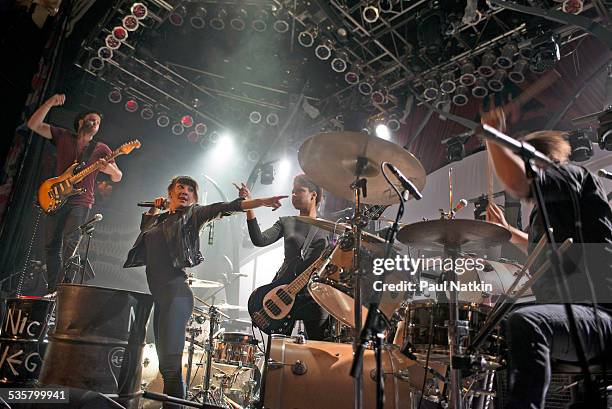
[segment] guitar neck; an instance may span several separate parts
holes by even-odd
[[[320,257],[311,264],[291,282],[286,289],[286,291],[293,295],[295,295],[304,288],[310,279],[311,275],[317,270],[323,266],[324,262],[326,262],[329,255],[330,255],[327,249]]]
[[[77,183],[93,172],[99,169],[101,165],[98,160],[71,177],[70,180],[72,184]],[[123,153],[120,149],[119,149],[117,149],[103,159],[108,162]]]

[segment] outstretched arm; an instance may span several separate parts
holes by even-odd
[[[63,105],[65,101],[65,94],[55,94],[42,104],[34,113],[30,118],[27,123],[28,128],[42,136],[47,139],[52,139],[52,135],[50,125],[44,122],[46,116],[52,107],[57,106]]]

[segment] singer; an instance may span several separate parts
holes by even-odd
[[[558,164],[556,168],[540,169],[537,176],[541,187],[548,216],[557,244],[572,236],[574,244],[562,259],[566,275],[558,283],[553,272],[548,271],[531,287],[538,304],[519,308],[508,316],[507,327],[510,356],[509,377],[509,409],[543,409],[545,395],[551,379],[551,359],[577,362],[576,346],[573,341],[563,303],[571,303],[587,360],[597,364],[612,352],[612,213],[599,180],[585,168],[568,163],[571,147],[562,131],[538,131],[521,138]],[[506,148],[487,139],[487,149],[499,178],[512,195],[532,201],[531,183],[526,174],[523,160]],[[525,248],[531,253],[544,233],[544,226],[535,207],[529,219],[528,235],[515,228],[512,232],[512,242]],[[481,121],[505,133],[506,127],[506,115],[500,107],[483,114]],[[493,205],[487,209],[487,219],[508,226],[499,207]],[[584,407],[603,407],[594,392]],[[562,298],[556,289],[566,283],[570,293],[570,300]],[[545,257],[540,256],[532,270],[536,270]],[[596,300],[598,304],[596,320],[593,304]]]
[[[84,162],[89,165],[97,161],[103,162],[100,170],[110,176],[113,182],[119,182],[123,174],[114,162],[106,163],[101,159],[111,153],[111,149],[105,144],[100,142],[90,143],[98,131],[102,117],[101,113],[94,111],[87,111],[79,114],[74,120],[74,132],[64,128],[53,126],[43,121],[52,107],[64,105],[66,95],[60,94],[55,94],[39,107],[29,119],[27,125],[30,129],[50,141],[56,148],[56,174],[60,174],[75,162]],[[47,269],[47,293],[55,292],[57,284],[63,279],[64,273],[63,260],[73,253],[79,237],[78,227],[85,222],[94,203],[94,184],[98,172],[96,171],[84,178],[75,188],[86,189],[83,194],[72,196],[67,203],[55,213],[47,216],[45,223],[45,258]]]
[[[140,234],[128,255],[124,267],[146,266],[146,275],[149,288],[154,300],[154,331],[160,371],[164,382],[164,393],[175,397],[184,398],[186,392],[181,370],[186,327],[194,306],[193,293],[186,281],[187,275],[185,269],[200,264],[203,260],[199,247],[199,230],[208,221],[238,212],[264,206],[276,209],[281,206],[280,200],[288,196],[277,196],[266,198],[245,200],[241,198],[228,203],[216,203],[205,206],[198,205],[198,183],[190,176],[179,176],[172,179],[168,187],[168,196],[167,211],[161,212],[158,208],[165,202],[165,198],[156,198],[155,206],[142,216]],[[177,406],[164,404],[164,408]]]

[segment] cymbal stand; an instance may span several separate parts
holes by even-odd
[[[450,289],[449,310],[448,337],[450,365],[450,370],[449,407],[452,409],[462,409],[461,388],[461,369],[457,367],[457,363],[454,358],[460,354],[460,342],[461,338],[467,335],[467,323],[459,321],[459,307],[457,293],[455,289]],[[445,283],[458,281],[454,269],[455,261],[458,257],[460,253],[460,248],[454,246],[444,245],[444,254],[453,259],[453,269],[449,270],[445,275]]]
[[[191,384],[191,373],[193,361],[193,355],[195,350],[194,346],[195,342],[195,334],[201,331],[197,328],[192,327],[188,328],[190,335],[190,339],[188,349],[188,358],[186,378],[187,388],[188,395],[190,390]]]

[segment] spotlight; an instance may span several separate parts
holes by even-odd
[[[478,78],[476,81],[474,86],[472,90],[472,95],[477,98],[481,99],[487,96],[488,92],[487,83],[485,78]]]
[[[251,23],[251,26],[254,31],[258,32],[262,32],[266,30],[267,28],[267,24],[266,20],[268,19],[268,12],[265,10],[258,10],[254,13],[254,17]]]
[[[108,100],[112,103],[116,103],[114,104],[121,102],[122,98],[122,94],[120,90],[117,88],[113,88],[108,95]]]
[[[271,113],[266,116],[266,121],[269,126],[274,126],[278,125],[279,121],[279,119],[278,115],[274,113]]]
[[[136,17],[132,15],[127,15],[129,16],[125,16],[122,20],[122,24],[125,29],[132,32],[137,30],[139,25],[139,21]]]
[[[359,78],[360,80],[359,73],[355,71],[348,71],[345,75],[344,77],[346,82],[349,84],[353,85],[359,83]]]
[[[488,78],[494,74],[494,70],[493,66],[495,62],[496,58],[494,54],[490,50],[489,52],[484,53],[481,59],[481,63],[478,69],[478,73],[482,76]]]
[[[459,80],[461,84],[468,87],[473,85],[476,81],[476,77],[474,74],[475,70],[474,63],[468,61],[462,64],[460,69],[461,73]]]
[[[312,27],[308,29],[299,33],[298,36],[298,43],[302,46],[308,48],[313,46],[316,38],[318,34],[318,31],[316,27]]]
[[[378,124],[375,129],[375,132],[376,136],[382,139],[386,140],[390,140],[391,136],[391,133],[388,127],[384,124]]]
[[[190,128],[194,123],[193,117],[189,115],[184,115],[181,119],[180,121],[183,126],[187,128]]]
[[[573,14],[580,14],[583,10],[583,0],[565,0],[562,4],[562,10],[564,13]]]
[[[96,57],[91,58],[88,63],[88,66],[90,70],[96,71],[101,70],[104,66],[104,62],[101,58],[96,56]]]
[[[449,94],[441,93],[435,103],[435,107],[440,110],[444,110],[450,106],[450,98]]]
[[[254,111],[250,113],[249,118],[250,122],[254,124],[259,124],[262,118],[262,117],[261,113],[257,111]]]
[[[332,70],[338,73],[342,73],[342,72],[346,71],[347,67],[348,67],[347,60],[347,53],[344,51],[341,51],[337,52],[335,57],[333,58],[331,62],[331,66]]]
[[[425,99],[430,101],[435,99],[439,96],[438,84],[437,80],[435,78],[431,78],[427,80],[426,80],[424,84],[424,89],[423,96]]]
[[[373,80],[370,78],[368,78],[363,81],[359,83],[358,88],[359,92],[363,95],[367,96],[371,94],[373,90],[373,85],[372,87]]]
[[[277,32],[281,34],[285,33],[290,30],[289,29],[290,27],[288,22],[283,19],[278,19],[280,20],[276,20],[273,24],[273,29]]]
[[[462,139],[456,137],[450,139],[446,142],[447,158],[448,161],[451,162],[461,161],[465,156],[465,147]]]
[[[187,140],[193,143],[197,142],[199,140],[200,136],[199,134],[194,131],[190,131],[187,135]]]
[[[174,123],[172,127],[172,133],[177,136],[183,134],[184,130],[185,130],[182,124],[178,123]]]
[[[146,120],[150,120],[154,117],[154,113],[152,107],[148,105],[145,105],[142,109],[140,113],[142,119]]]
[[[132,14],[133,15],[138,19],[140,20],[145,18],[148,14],[148,10],[146,6],[142,3],[134,3],[131,8],[130,10]]]
[[[396,132],[401,128],[401,124],[394,114],[387,120],[387,126],[391,131]]]
[[[132,113],[137,111],[139,107],[138,101],[131,97],[126,100],[125,107],[126,111],[130,112]]]
[[[323,60],[327,60],[331,57],[333,44],[332,43],[329,39],[325,39],[322,44],[318,45],[315,49],[315,54],[318,59]]]
[[[211,142],[211,143],[215,144],[219,141],[220,137],[220,135],[217,131],[213,131],[213,132],[209,134],[209,138]]]
[[[109,48],[107,47],[102,47],[98,49],[98,53],[97,53],[100,58],[104,60],[108,60],[112,59],[113,55],[113,51]]]
[[[518,51],[518,47],[513,43],[508,43],[501,48],[500,55],[496,60],[497,66],[503,69],[507,69],[511,68],[513,64],[514,56]]]
[[[218,31],[223,30],[225,27],[225,18],[227,17],[227,13],[225,9],[221,8],[220,8],[217,13],[215,17],[211,19],[209,23],[211,28]]]
[[[258,152],[256,151],[249,151],[247,155],[247,159],[252,162],[255,162],[259,161],[260,156]]]
[[[524,71],[528,64],[528,62],[524,59],[519,59],[514,65],[511,71],[507,74],[510,81],[516,84],[523,83],[525,80]]]
[[[187,14],[186,8],[182,5],[181,5],[177,7],[170,13],[169,18],[170,23],[175,26],[182,26],[184,22],[184,19]]]
[[[533,48],[531,48],[530,43],[526,43],[521,46],[519,46],[519,56],[523,58],[529,60],[532,58],[533,54]]]
[[[168,116],[164,113],[160,113],[157,117],[156,122],[158,126],[163,128],[168,126],[170,122],[170,120]]]
[[[116,40],[121,42],[125,41],[128,37],[128,32],[124,27],[120,26],[115,26],[117,27],[114,27],[111,33],[111,34]]]
[[[195,9],[194,15],[190,17],[190,24],[193,28],[198,29],[203,29],[205,26],[205,18],[207,15],[207,11],[205,7],[204,6],[200,6]]]
[[[246,28],[246,24],[245,19],[247,18],[247,14],[246,10],[242,9],[237,9],[239,10],[234,11],[233,17],[231,18],[230,23],[231,28],[237,31],[242,31]]]
[[[368,23],[372,24],[376,22],[379,18],[379,12],[378,8],[371,4],[370,4],[363,9],[362,14],[363,19]]]
[[[273,183],[275,174],[273,165],[270,163],[266,164],[264,164],[260,169],[260,183],[263,185],[270,185]]]
[[[571,148],[571,153],[569,159],[576,162],[581,162],[589,160],[593,155],[593,149],[590,135],[588,129],[582,129],[571,132],[568,136],[568,140],[570,144]]]
[[[440,89],[443,93],[450,94],[454,92],[456,88],[455,81],[455,76],[453,72],[446,72],[448,73],[444,73],[441,77],[441,80]]]
[[[207,130],[207,125],[204,123],[197,123],[195,126],[194,130],[198,135],[202,135],[206,134]]]
[[[371,91],[370,98],[372,103],[378,105],[382,105],[386,103],[387,101],[387,97],[386,92],[385,92],[381,90],[376,90],[372,92]]]
[[[597,139],[599,147],[603,150],[612,151],[612,112],[609,108],[608,110],[598,116],[599,123]]]
[[[379,0],[378,3],[378,7],[381,12],[385,13],[389,13],[393,11],[393,9],[394,5],[398,3],[398,0]]]
[[[530,69],[535,73],[542,73],[554,67],[555,63],[560,60],[560,51],[556,36],[548,34],[534,41],[534,44],[538,44],[534,49],[533,55],[531,61],[531,65]]]
[[[469,95],[469,88],[463,85],[460,85],[456,90],[455,94],[452,98],[452,102],[457,106],[466,106],[469,100],[468,94]]]
[[[487,84],[491,91],[495,92],[499,92],[503,89],[504,85],[504,80],[506,76],[506,71],[502,69],[497,69],[494,74],[489,80]]]
[[[105,43],[108,48],[112,50],[115,50],[119,48],[121,44],[122,43],[113,36],[114,35],[109,34],[105,39]]]

